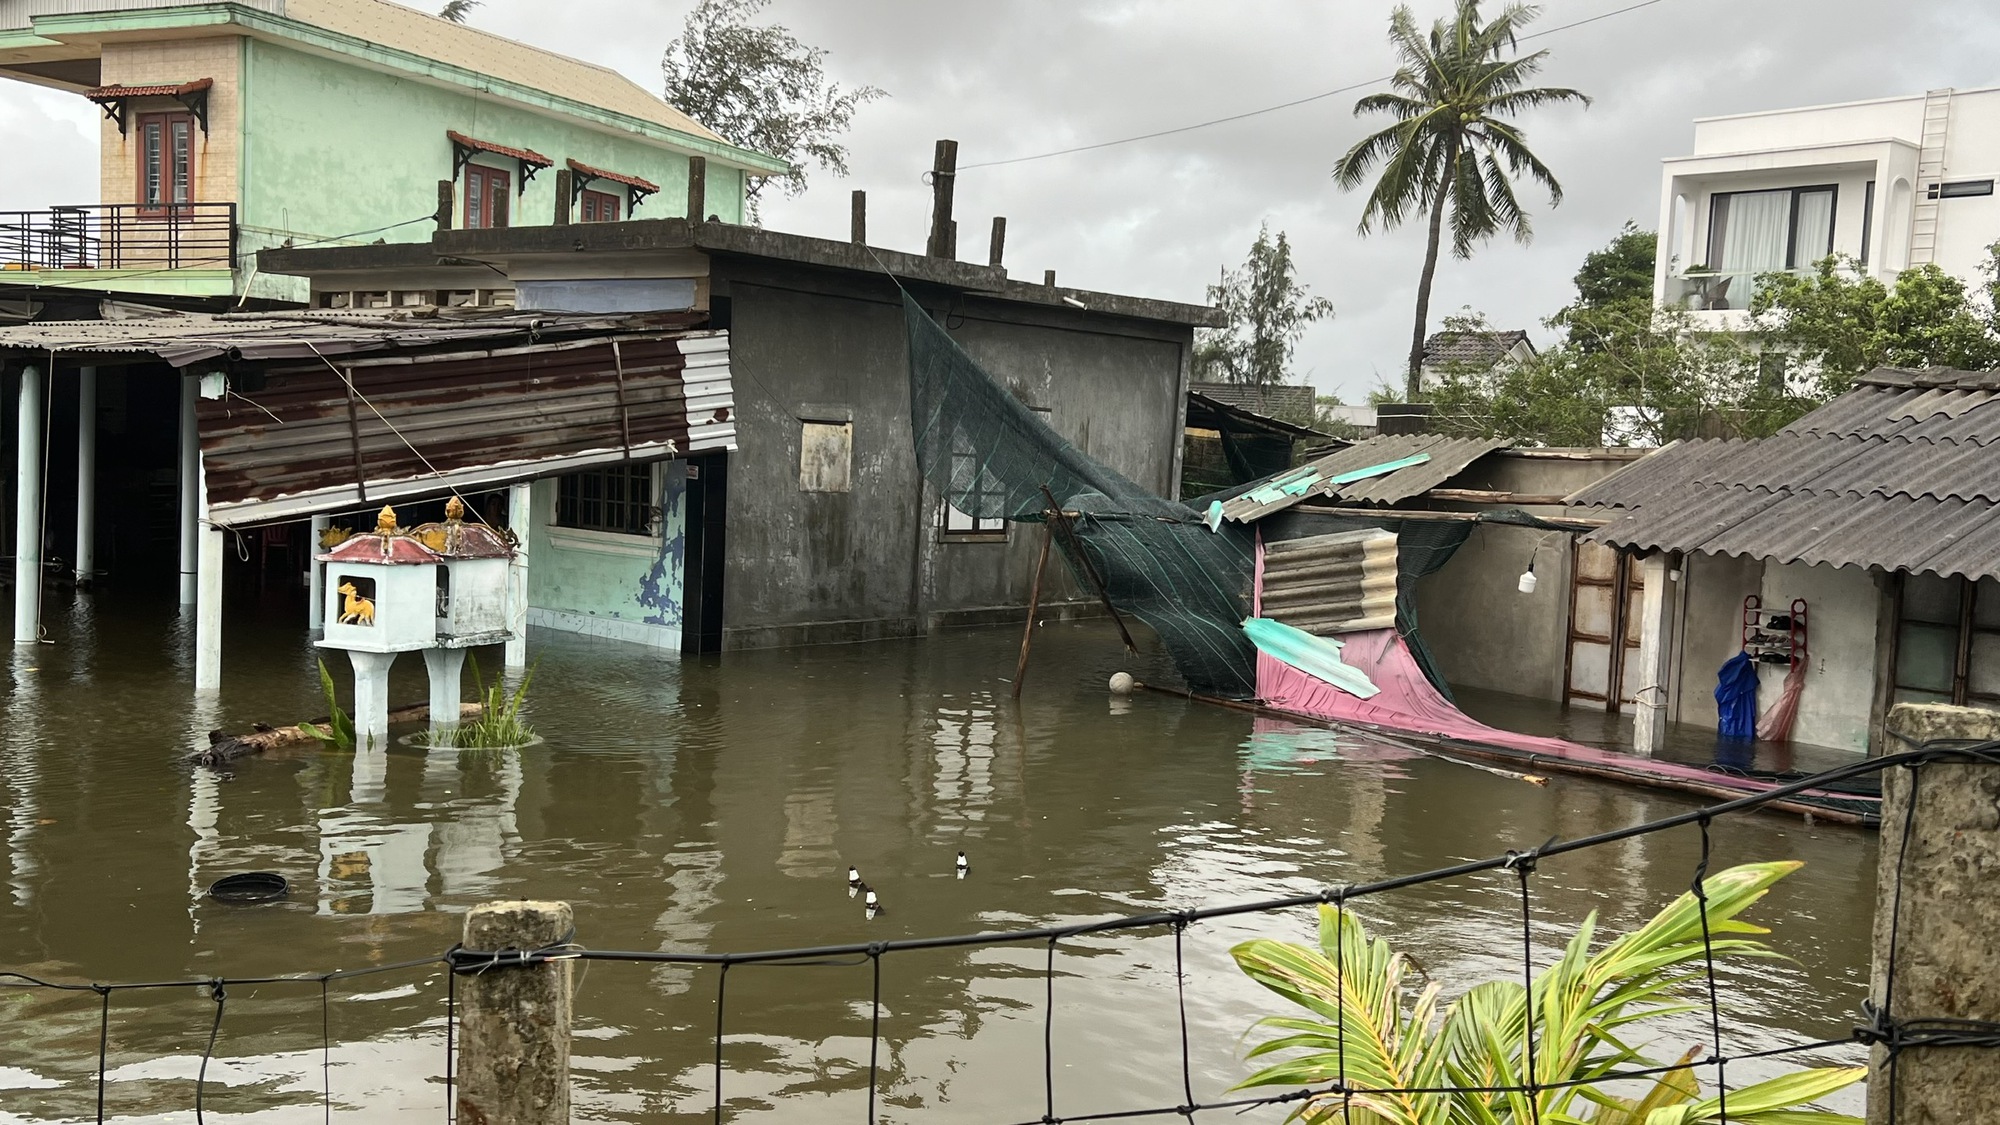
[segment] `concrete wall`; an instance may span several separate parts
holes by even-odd
[[[1035,530],[1012,526],[1001,541],[950,541],[940,528],[940,502],[918,478],[910,421],[905,332],[897,290],[882,280],[720,257],[711,272],[715,296],[728,301],[740,452],[730,458],[724,645],[735,648],[868,639],[1017,615],[1025,602],[1039,540]],[[981,364],[1033,407],[1046,407],[1056,430],[1147,488],[1170,490],[1189,329],[1008,302],[957,299],[924,301]],[[803,491],[800,478],[801,436],[806,421],[852,424],[852,458],[848,492]],[[1080,595],[1054,560],[1045,599],[1067,603]]]
[[[1419,626],[1449,684],[1555,701],[1562,700],[1568,627],[1571,539],[1567,533],[1488,523],[1478,526],[1443,569],[1418,581],[1416,597]],[[1482,458],[1449,482],[1449,487],[1511,492],[1522,495],[1568,495],[1631,462],[1608,454],[1602,460],[1571,460],[1499,454]],[[1532,556],[1538,581],[1534,594],[1519,594],[1516,584]],[[1526,509],[1541,515],[1562,515],[1561,506],[1539,506]]]
[[[1670,720],[1712,730],[1719,727],[1719,712],[1713,695],[1720,667],[1740,651],[1742,603],[1747,594],[1762,594],[1765,564],[1757,559],[1699,554],[1684,557],[1676,631],[1679,639],[1672,663]]]
[[[1764,567],[1762,597],[1765,608],[1786,606],[1797,597],[1808,602],[1809,662],[1793,737],[1795,741],[1866,753],[1874,701],[1880,592],[1872,573],[1855,567],[1806,566],[1801,564],[1770,564]],[[1788,670],[1781,665],[1761,665],[1758,703],[1760,711],[1778,699]]]
[[[214,84],[208,95],[209,126],[205,135],[198,124],[193,135],[192,199],[197,202],[228,202],[238,199],[243,39],[228,37],[107,43],[103,46],[101,80],[104,85],[168,85],[212,77]],[[154,113],[184,113],[186,108],[170,97],[135,99],[128,107],[127,132],[121,135],[114,121],[100,119],[100,197],[104,203],[131,204],[139,202],[138,180],[140,152],[139,116]]]
[[[242,253],[282,243],[342,235],[428,215],[436,209],[438,181],[453,178],[453,152],[446,129],[498,144],[533,150],[555,161],[515,196],[511,225],[546,226],[554,219],[556,174],[566,159],[654,181],[662,190],[642,204],[634,217],[674,217],[685,211],[688,159],[634,135],[617,135],[480,96],[470,90],[440,87],[252,39],[245,46],[243,76]],[[707,211],[733,223],[742,218],[743,181],[735,170],[711,166],[707,178]],[[427,222],[360,236],[357,242],[426,240],[435,229]],[[296,278],[260,278],[255,293],[304,300],[305,284]],[[476,162],[508,171],[520,188],[517,162],[484,154]],[[463,222],[463,177],[455,182],[455,222]]]
[[[661,532],[652,536],[631,536],[556,527],[555,522],[557,484],[553,479],[534,482],[529,540],[529,623],[533,625],[612,638],[677,651],[681,645],[687,493],[684,461],[672,461],[656,468],[655,485],[662,515]]]

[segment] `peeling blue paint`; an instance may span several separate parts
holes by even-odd
[[[675,462],[666,468],[661,506],[662,516],[661,552],[642,580],[638,600],[639,605],[657,611],[643,618],[646,623],[679,629],[683,623],[683,583],[686,534],[687,483],[684,462]]]

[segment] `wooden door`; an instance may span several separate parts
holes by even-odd
[[[1628,556],[1602,544],[1575,543],[1572,560],[1565,704],[1580,700],[1600,705],[1608,712],[1624,712],[1636,699],[1641,673],[1636,655],[1640,643],[1643,572]]]

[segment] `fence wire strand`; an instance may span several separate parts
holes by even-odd
[[[808,948],[732,953],[596,950],[577,946],[571,934],[546,949],[475,951],[455,946],[438,955],[377,966],[310,974],[110,983],[53,982],[16,971],[0,971],[0,986],[94,993],[97,999],[96,1121],[106,1121],[111,1002],[114,992],[206,988],[214,1006],[193,1093],[195,1120],[205,1122],[208,1070],[215,1055],[230,988],[258,985],[317,985],[320,992],[322,1117],[332,1118],[330,985],[333,981],[445,966],[445,1121],[457,1120],[457,977],[572,960],[717,966],[713,1052],[713,1120],[720,1125],[725,1119],[725,1041],[729,969],[757,963],[776,967],[869,966],[871,982],[866,1122],[876,1125],[882,1089],[882,959],[906,951],[1043,943],[1043,1114],[1019,1125],[1047,1125],[1174,1116],[1338,1100],[1342,1121],[1349,1122],[1356,1097],[1472,1094],[1514,1100],[1516,1121],[1542,1122],[1542,1097],[1550,1092],[1711,1069],[1718,1089],[1718,1121],[1728,1121],[1727,1069],[1731,1063],[1808,1054],[1858,1042],[1883,1049],[1888,1121],[1898,1120],[1898,1059],[1913,1048],[2000,1048],[2000,1022],[1895,1015],[1894,1004],[1904,881],[1923,766],[1939,762],[2000,765],[2000,741],[1943,740],[1919,744],[1911,751],[1856,763],[1743,798],[1571,841],[1554,838],[1535,848],[1377,882],[1329,887],[1314,894],[1196,909],[1143,913],[1071,925]],[[1846,1038],[1803,1041],[1730,1056],[1725,1049],[1707,881],[1713,856],[1713,821],[1720,815],[1747,811],[1851,777],[1894,769],[1907,770],[1910,782],[1890,895],[1885,983],[1881,998],[1862,1003],[1863,1020]],[[1618,1069],[1578,1080],[1543,1075],[1537,1042],[1532,877],[1541,859],[1688,826],[1698,828],[1700,849],[1690,886],[1700,920],[1709,1028],[1709,1059]],[[1353,1086],[1346,1067],[1346,932],[1351,900],[1490,871],[1513,875],[1521,921],[1525,1080],[1511,1083],[1395,1087]],[[1293,910],[1305,906],[1331,906],[1333,915],[1335,1076],[1332,1082],[1264,1095],[1199,1101],[1193,1086],[1193,1046],[1187,1013],[1185,932],[1200,921]],[[1058,1116],[1054,1072],[1056,954],[1061,940],[1091,934],[1165,928],[1172,938],[1181,1071],[1180,1103]]]

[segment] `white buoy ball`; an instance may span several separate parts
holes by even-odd
[[[1109,682],[1109,689],[1113,694],[1123,696],[1132,694],[1137,682],[1132,675],[1122,670],[1111,675]]]

